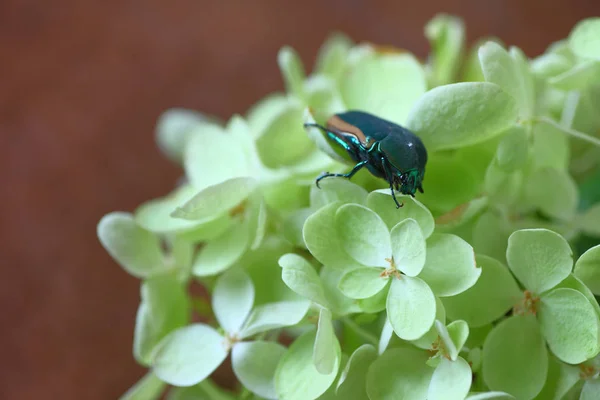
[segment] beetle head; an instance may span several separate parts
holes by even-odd
[[[403,194],[414,196],[417,191],[423,192],[422,186],[427,160],[427,152],[420,139],[413,135],[404,134],[406,135],[391,135],[382,140],[380,148],[388,163],[389,169],[392,173],[393,177],[393,182],[391,182],[397,190]]]
[[[403,173],[397,170],[394,179],[394,184],[395,188],[403,194],[408,195],[414,196],[418,189],[423,194],[422,184],[423,176],[417,169],[413,169]]]

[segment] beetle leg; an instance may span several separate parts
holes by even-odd
[[[398,201],[395,195],[395,193],[393,185],[393,179],[391,178],[391,174],[388,167],[387,161],[385,157],[381,157],[381,161],[385,174],[386,174],[386,178],[390,185],[390,190],[394,201],[396,205],[397,209],[403,207],[403,202],[401,205]]]
[[[351,171],[345,174],[341,174],[339,173],[335,174],[329,173],[325,173],[318,177],[315,182],[317,187],[320,188],[319,183],[321,180],[327,177],[343,177],[349,179],[354,175],[368,163],[368,160],[364,160],[355,165]]]

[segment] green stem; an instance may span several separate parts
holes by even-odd
[[[231,397],[228,396],[230,392],[223,391],[213,382],[209,379],[206,379],[198,384],[206,394],[208,398],[215,399],[226,399]]]
[[[341,320],[345,326],[353,331],[358,335],[368,342],[376,347],[378,346],[379,340],[376,336],[362,328],[348,317],[341,318]]]
[[[550,118],[546,117],[536,117],[532,119],[531,118],[530,122],[539,123],[545,123],[552,126],[557,129],[567,134],[577,138],[588,142],[600,147],[600,139],[594,137],[582,132],[569,128],[561,125]]]

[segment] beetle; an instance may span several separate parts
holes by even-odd
[[[389,121],[363,111],[352,110],[335,114],[328,119],[325,126],[314,123],[305,123],[304,127],[309,128],[313,127],[319,129],[338,157],[335,157],[355,166],[346,174],[325,172],[318,177],[315,182],[318,188],[321,180],[328,177],[342,177],[350,179],[360,170],[366,167],[374,177],[382,178],[388,182],[396,208],[403,207],[396,198],[394,190],[414,197],[417,190],[423,194],[423,183],[427,158],[427,151],[420,138],[408,129]]]

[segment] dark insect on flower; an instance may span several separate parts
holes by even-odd
[[[331,116],[328,120],[325,127],[315,123],[304,123],[305,128],[315,127],[319,129],[335,154],[337,159],[354,165],[351,171],[345,174],[324,173],[316,179],[317,188],[322,179],[333,176],[344,177],[349,179],[365,166],[374,176],[385,179],[389,183],[392,196],[398,209],[403,206],[397,202],[394,190],[414,197],[417,190],[423,193],[422,184],[424,177],[427,160],[427,151],[421,140],[413,133],[407,129],[396,124],[365,112],[359,111],[349,111]]]

